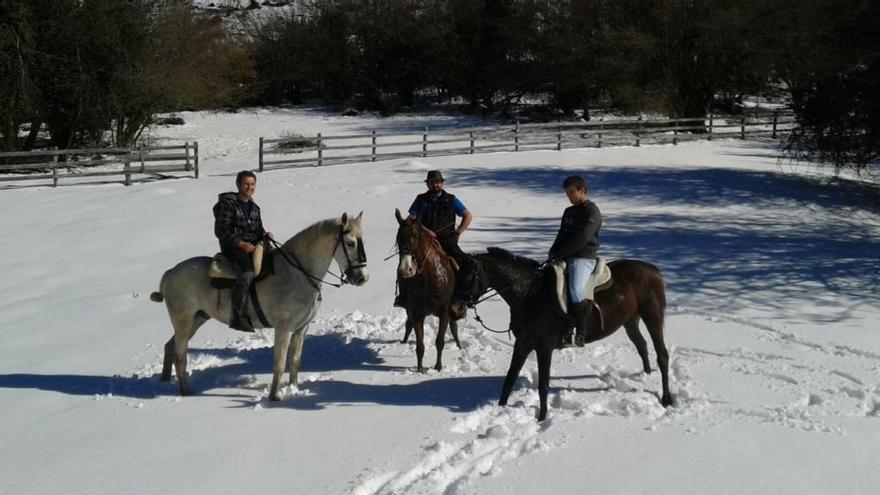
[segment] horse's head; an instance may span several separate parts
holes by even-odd
[[[367,282],[369,277],[367,269],[367,260],[364,245],[361,221],[363,212],[351,220],[345,212],[339,220],[340,230],[336,249],[334,253],[334,257],[348,281],[354,285],[359,286]]]
[[[418,268],[415,256],[415,251],[422,242],[426,234],[421,227],[419,219],[403,218],[398,208],[394,212],[399,225],[396,240],[399,256],[399,262],[398,271],[403,278],[409,278],[414,276],[418,273]]]

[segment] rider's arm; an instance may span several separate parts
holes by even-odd
[[[222,246],[226,246],[234,248],[239,247],[240,239],[234,233],[235,209],[235,205],[225,201],[219,201],[213,209],[215,220],[214,228],[215,234]]]
[[[457,229],[455,229],[455,234],[460,235],[466,231],[472,220],[472,215],[470,212],[460,200],[460,199],[456,197],[453,202],[454,213],[458,216],[463,218]]]
[[[422,208],[422,204],[417,196],[411,205],[408,211],[409,213],[409,219],[412,220],[416,219]]]
[[[462,220],[456,230],[456,235],[460,235],[466,231],[472,220],[472,215],[469,210],[465,210],[462,215]]]

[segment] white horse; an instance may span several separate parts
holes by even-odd
[[[256,295],[268,322],[275,330],[273,377],[270,393],[270,400],[279,400],[279,382],[288,361],[290,362],[290,384],[296,386],[304,336],[321,303],[321,284],[334,258],[348,282],[358,286],[363,285],[368,279],[361,221],[362,213],[351,221],[347,215],[318,222],[297,234],[271,253],[275,273],[256,284]],[[216,289],[211,286],[208,270],[212,260],[208,257],[194,257],[184,261],[164,273],[160,283],[160,290],[151,294],[152,301],[160,302],[164,300],[174,329],[174,336],[166,343],[163,369],[161,379],[167,382],[171,377],[171,364],[175,366],[181,395],[187,395],[189,391],[186,369],[188,342],[203,323],[212,318],[227,324],[231,313],[231,289]],[[267,328],[255,316],[254,303],[250,300],[249,307],[254,325],[258,328]]]

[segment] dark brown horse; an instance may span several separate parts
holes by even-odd
[[[499,404],[506,405],[513,386],[528,355],[534,350],[538,358],[540,408],[537,416],[539,421],[546,417],[551,364],[553,351],[557,348],[562,336],[570,331],[573,324],[554,307],[556,295],[549,270],[539,269],[539,263],[498,248],[489,248],[487,253],[477,256],[482,267],[484,285],[494,288],[510,306],[511,316],[510,326],[516,338],[511,362],[501,393]],[[664,407],[674,404],[668,385],[668,352],[664,343],[663,330],[666,301],[664,282],[658,269],[650,263],[636,260],[617,260],[608,264],[612,272],[613,286],[595,294],[595,301],[602,311],[596,312],[586,342],[593,342],[607,337],[623,326],[640,355],[645,373],[651,373],[646,342],[639,330],[639,320],[643,321],[653,342],[662,379],[662,396],[659,400]],[[601,324],[597,317],[600,313],[603,319]]]
[[[448,326],[457,345],[461,350],[456,323],[451,317],[449,310],[455,283],[455,272],[453,260],[445,254],[436,239],[429,235],[421,225],[419,219],[402,218],[399,210],[395,210],[395,215],[399,224],[396,240],[399,253],[399,268],[401,290],[407,294],[405,303],[407,315],[404,343],[408,340],[410,332],[415,328],[416,338],[417,367],[419,372],[423,372],[424,340],[424,321],[427,316],[433,315],[439,318],[438,330],[435,342],[437,353],[437,360],[434,368],[439,371],[442,367],[441,357],[445,342],[445,334]]]

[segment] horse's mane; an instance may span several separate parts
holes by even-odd
[[[533,270],[537,270],[539,263],[529,258],[516,255],[506,249],[498,247],[489,247],[487,250],[487,254],[492,257],[509,261],[515,263],[518,267]]]
[[[316,238],[325,234],[332,233],[337,233],[340,225],[338,218],[331,218],[316,222],[296,234],[283,244],[285,248],[291,248],[295,245],[305,242],[310,243]]]

